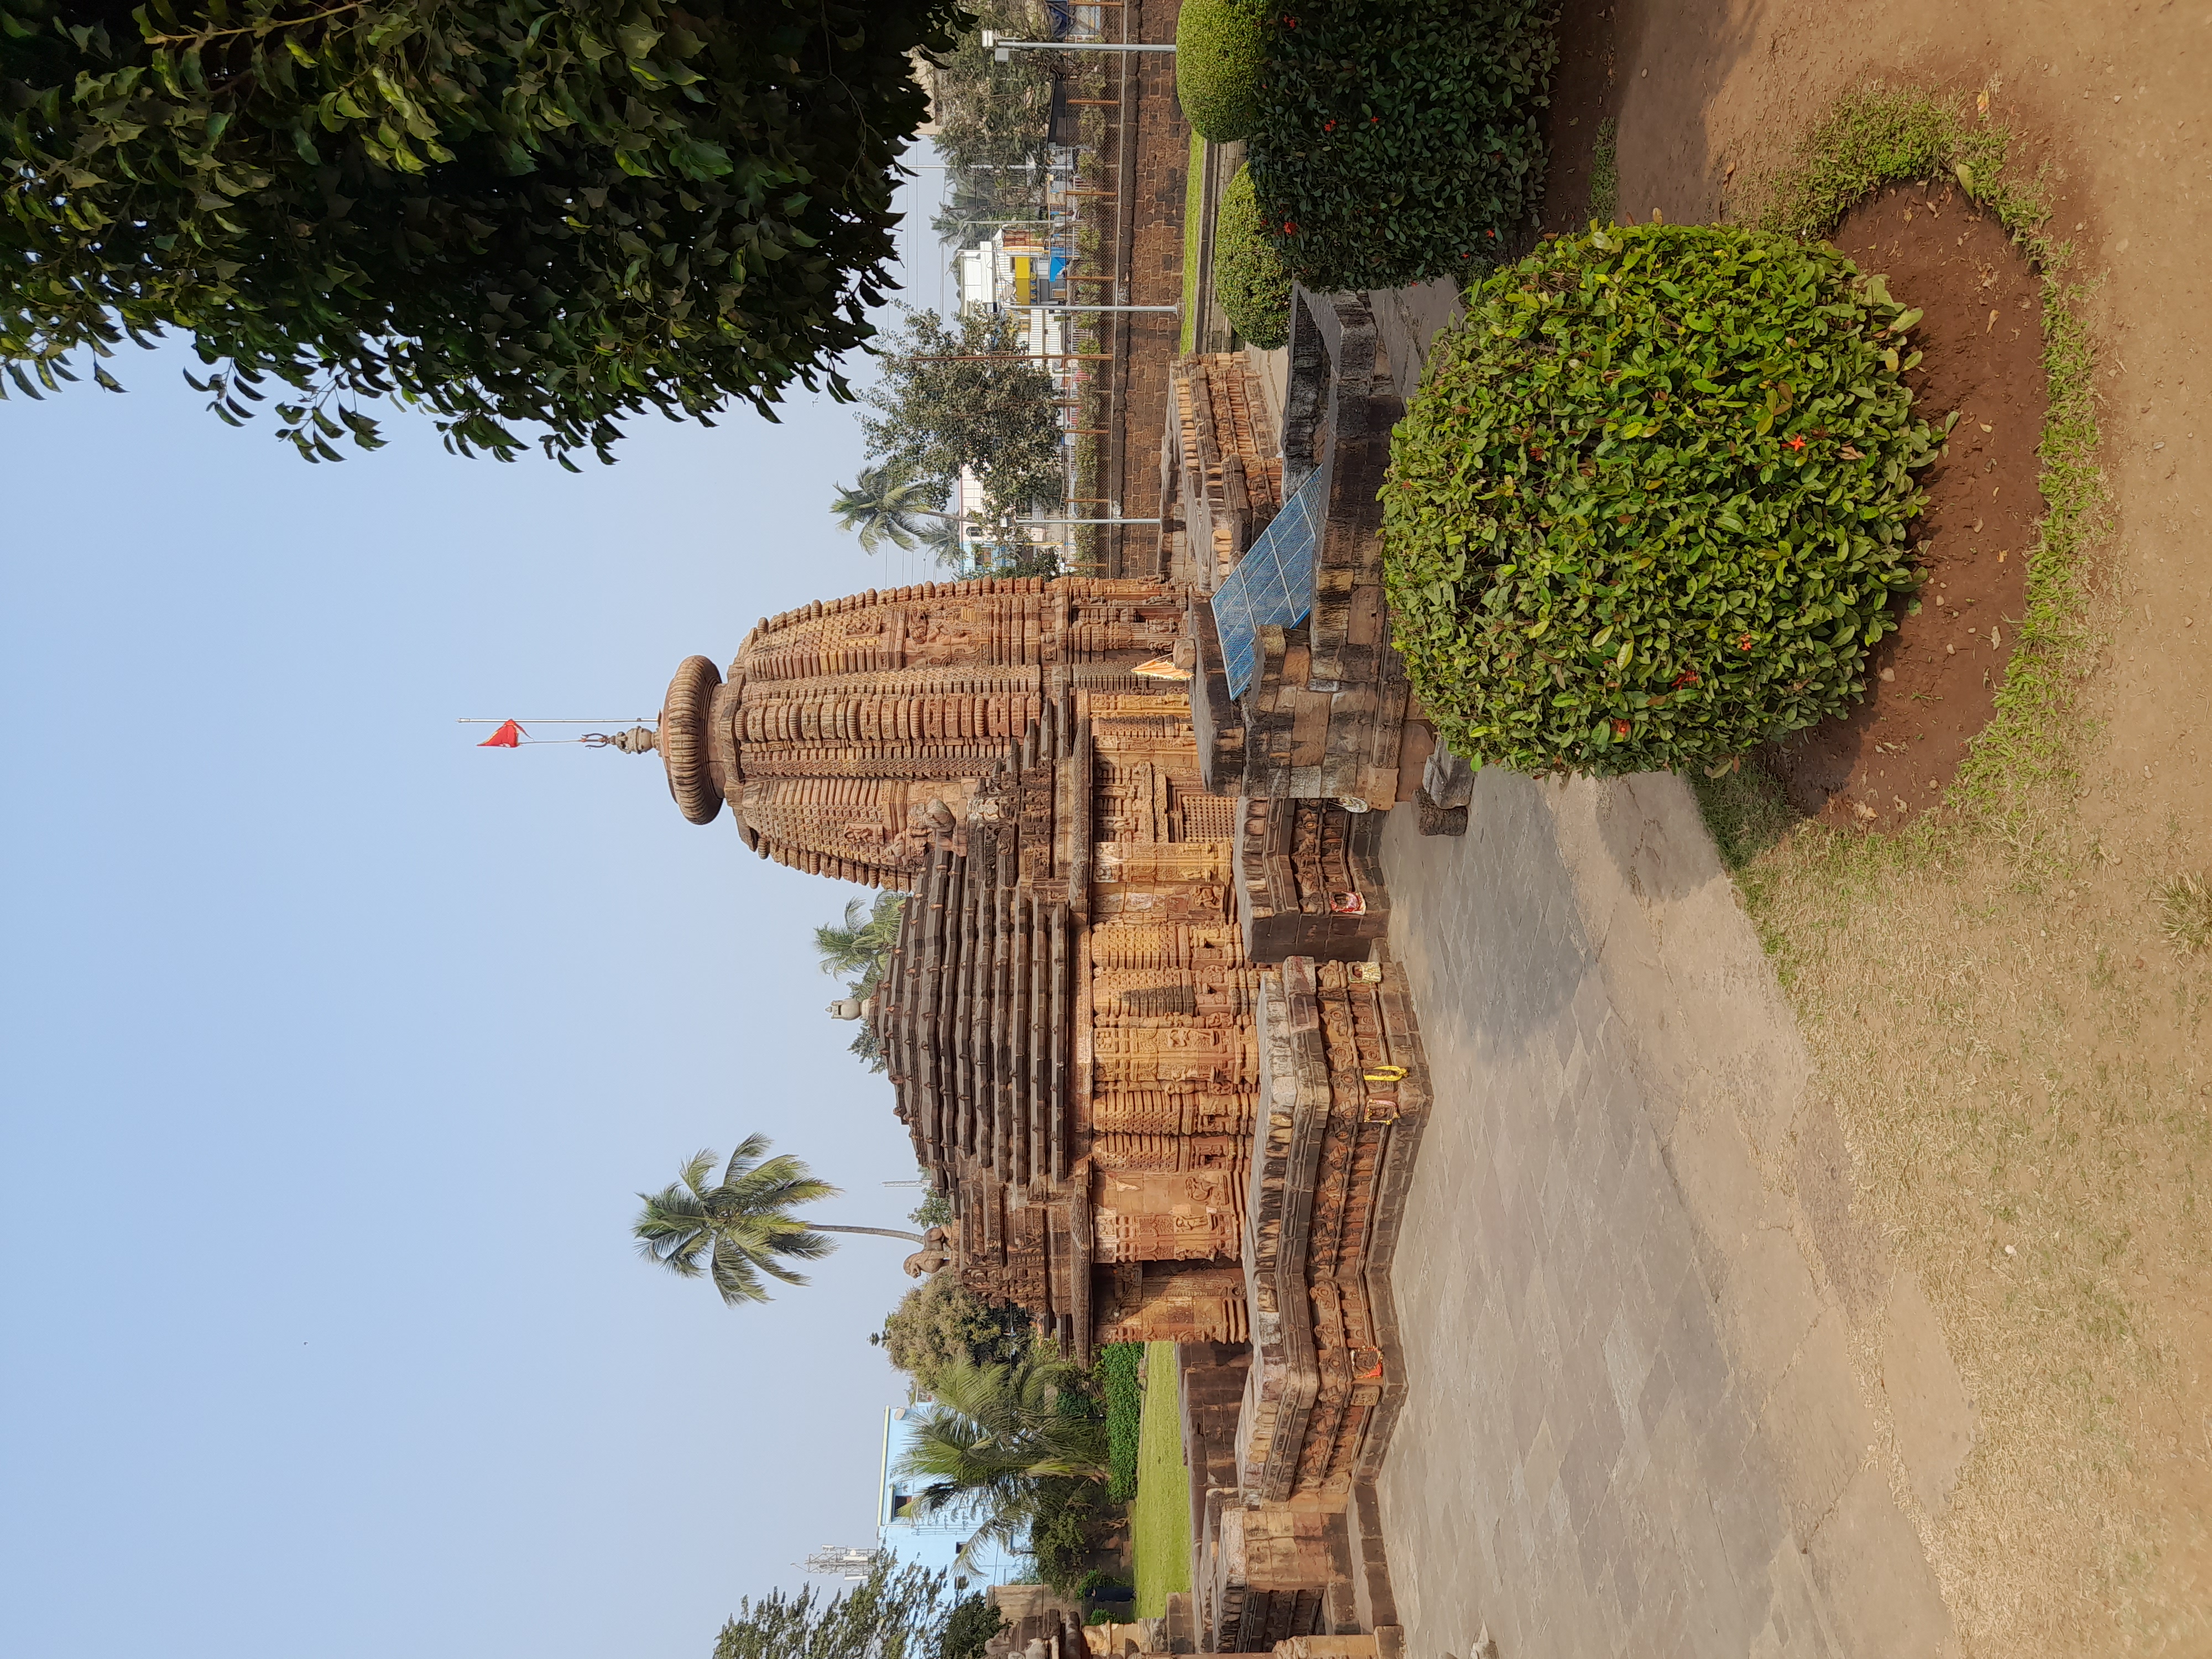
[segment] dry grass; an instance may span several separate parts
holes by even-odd
[[[2212,886],[2197,875],[2185,872],[2172,878],[2160,888],[2161,931],[2168,945],[2185,954],[2202,953],[2212,941]]]
[[[1753,858],[1745,883],[1856,1160],[1862,1200],[1925,1285],[1978,1414],[1978,1442],[1948,1510],[1927,1529],[1930,1553],[1971,1651],[2212,1651],[2212,1543],[2203,1520],[2212,1497],[2212,1420],[2204,1411],[2212,1334],[2212,964],[2164,949],[2139,871],[2177,849],[2094,839],[2063,799],[2019,808],[2000,831],[1942,833],[1887,842],[1804,828]]]
[[[2077,759],[2091,740],[2076,702],[2105,632],[2086,599],[2104,521],[2088,339],[2063,247],[2039,237],[2033,195],[2002,180],[2003,134],[1921,94],[1878,91],[1848,101],[1777,189],[1768,222],[1810,232],[1888,177],[1966,167],[1960,179],[1998,211],[2044,273],[2053,406],[2042,447],[2047,516],[2030,572],[2033,633],[1945,811],[1891,838],[1796,824],[1754,769],[1698,787],[1707,816],[1792,1000],[1854,1154],[1862,1202],[1924,1284],[1978,1413],[1976,1442],[1945,1512],[1921,1518],[1924,1539],[1969,1653],[2212,1654],[2212,1143],[2211,895],[2187,877],[2208,853],[2195,826],[2142,824],[2124,799],[2082,788]]]

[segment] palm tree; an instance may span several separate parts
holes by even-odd
[[[916,529],[915,535],[921,548],[941,565],[956,568],[960,565],[967,552],[962,522],[947,517]]]
[[[700,1150],[683,1167],[678,1181],[655,1194],[639,1194],[645,1206],[632,1229],[642,1256],[684,1278],[710,1275],[726,1304],[770,1300],[760,1276],[764,1273],[787,1285],[803,1285],[809,1281],[785,1262],[818,1260],[835,1248],[827,1233],[862,1234],[926,1243],[921,1234],[901,1230],[803,1222],[789,1213],[795,1206],[839,1195],[839,1188],[814,1176],[805,1164],[789,1154],[763,1159],[771,1143],[758,1134],[747,1137],[733,1152],[719,1183],[708,1185],[717,1156],[712,1150]]]
[[[945,513],[936,506],[946,493],[944,483],[897,477],[885,465],[862,468],[854,484],[839,486],[830,508],[842,529],[858,535],[864,551],[873,554],[885,538],[902,550],[909,549],[928,534],[919,520],[928,519],[957,525],[957,516]]]
[[[966,1565],[988,1543],[1012,1544],[1032,1518],[1048,1483],[1104,1482],[1109,1474],[1106,1425],[1089,1413],[1069,1413],[1062,1398],[1078,1374],[1069,1364],[1031,1352],[1007,1364],[979,1364],[964,1356],[938,1370],[931,1386],[934,1401],[908,1418],[913,1437],[897,1473],[930,1480],[916,1497],[924,1512],[953,1506],[971,1510],[978,1524],[959,1558]]]
[[[866,994],[860,987],[872,988],[897,939],[899,922],[907,894],[886,891],[877,896],[872,907],[858,897],[848,902],[842,924],[817,927],[814,931],[817,957],[823,972],[855,981],[855,994]]]

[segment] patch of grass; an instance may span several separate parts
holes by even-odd
[[[1617,217],[1619,183],[1616,118],[1608,116],[1599,124],[1595,137],[1589,183],[1589,218],[1610,225]]]
[[[1829,118],[1806,137],[1794,164],[1775,182],[1772,198],[1760,221],[1762,228],[1809,237],[1826,235],[1850,208],[1885,185],[1903,179],[1951,174],[1953,162],[1984,163],[1983,178],[1992,184],[2005,149],[2002,131],[1969,130],[1949,105],[1919,89],[1895,89],[1873,86],[1846,94]]]
[[[2184,954],[2198,954],[2212,944],[2212,886],[2198,876],[2185,873],[2167,880],[2160,889],[2160,932],[2169,945]]]
[[[1136,1498],[1129,1510],[1135,1582],[1135,1616],[1144,1619],[1164,1616],[1167,1595],[1190,1589],[1189,1479],[1183,1460],[1175,1344],[1158,1342],[1148,1345],[1147,1381],[1145,1391]]]
[[[1194,351],[1204,203],[1204,163],[1206,139],[1194,132],[1191,138],[1187,169],[1181,325],[1178,351],[1186,355]]]
[[[1759,854],[1777,845],[1800,819],[1788,803],[1779,780],[1753,760],[1747,758],[1737,767],[1708,777],[1703,769],[1692,769],[1686,775],[1726,867],[1740,876]]]

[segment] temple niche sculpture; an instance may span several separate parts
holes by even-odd
[[[1212,1434],[1193,1458],[1200,1646],[1243,1651],[1294,1635],[1394,1624],[1379,1546],[1358,1547],[1358,1494],[1379,1464],[1402,1389],[1387,1274],[1397,1210],[1427,1104],[1426,1073],[1401,978],[1377,944],[1386,913],[1365,814],[1330,803],[1240,801],[1206,792],[1189,696],[1191,594],[1158,581],[1066,577],[921,585],[807,606],[757,625],[724,673],[703,656],[687,659],[670,685],[657,739],[676,803],[695,823],[731,811],[744,843],[763,857],[833,878],[910,891],[890,966],[867,1007],[915,1154],[953,1212],[908,1269],[951,1272],[975,1292],[1024,1307],[1080,1360],[1103,1342],[1173,1340],[1240,1401],[1233,1434]]]

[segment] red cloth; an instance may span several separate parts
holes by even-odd
[[[518,747],[525,736],[524,731],[515,720],[508,720],[501,724],[491,736],[481,743],[478,746]]]

